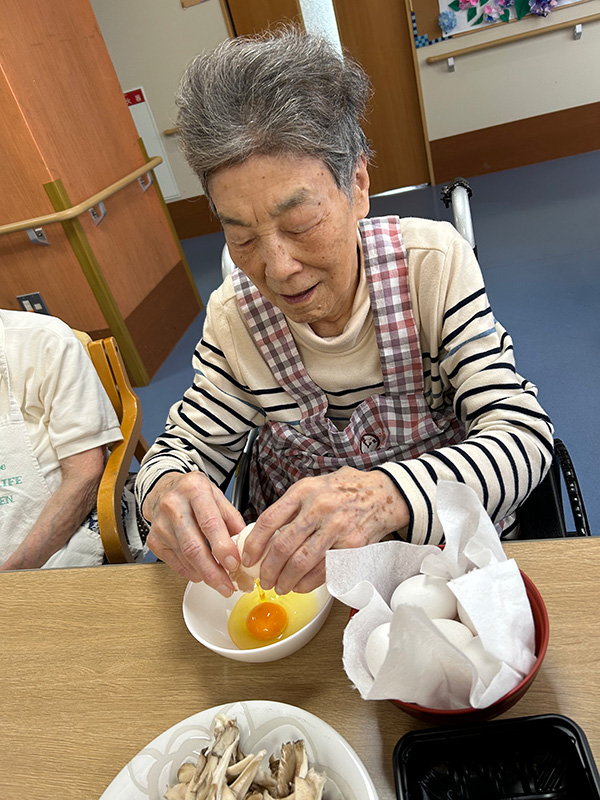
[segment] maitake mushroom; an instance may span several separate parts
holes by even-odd
[[[244,755],[239,744],[239,730],[235,721],[222,713],[215,717],[214,743],[200,753],[197,764],[184,763],[177,773],[178,783],[166,791],[165,800],[321,800],[326,779],[326,775],[309,768],[303,740],[283,744],[278,760],[271,754],[269,761],[269,771],[260,768],[267,751],[262,750],[255,754]]]

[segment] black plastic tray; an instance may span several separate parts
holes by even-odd
[[[548,714],[496,721],[467,726],[438,728],[408,733],[399,740],[395,748],[393,758],[397,800],[600,800],[600,778],[585,734],[573,720],[561,715]]]

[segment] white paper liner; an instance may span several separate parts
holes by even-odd
[[[512,689],[530,672],[536,661],[534,621],[522,577],[514,560],[507,560],[494,526],[474,491],[464,484],[442,481],[438,485],[436,510],[445,535],[446,548],[389,541],[350,550],[330,550],[326,555],[327,587],[332,595],[352,608],[359,609],[346,626],[343,639],[343,663],[346,673],[364,699],[395,699],[437,709],[486,708]],[[388,603],[398,583],[420,572],[445,579],[470,619],[485,653],[475,663],[443,636],[421,608],[400,605],[393,614]],[[366,642],[373,629],[384,622],[391,622],[389,650],[376,678],[372,677],[365,659]]]

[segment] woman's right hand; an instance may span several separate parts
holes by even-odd
[[[189,473],[168,473],[160,479],[146,498],[143,509],[144,515],[151,525],[147,543],[152,552],[188,580],[195,582],[203,581],[227,597],[235,590],[228,573],[239,565],[239,552],[231,537],[241,531],[245,525],[242,515],[216,486],[202,473],[194,471]]]

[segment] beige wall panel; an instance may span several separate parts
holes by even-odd
[[[73,205],[125,175],[142,163],[137,140],[138,136],[91,7],[81,0],[63,0],[49,4],[44,0],[2,0],[0,11],[0,53],[7,80],[18,100],[27,122],[47,165],[51,180],[62,179]]]
[[[107,215],[99,225],[95,226],[89,214],[80,217],[82,226],[114,298],[123,316],[127,317],[132,311],[180,260],[180,255],[153,185],[144,193],[137,180],[110,198],[106,202]]]
[[[433,64],[425,63],[428,57],[486,42],[495,42],[521,32],[543,30],[556,24],[599,13],[600,0],[557,8],[546,18],[530,16],[506,25],[494,25],[417,50],[428,129],[431,141],[594,103],[600,101],[600,20],[584,23],[581,39],[575,41],[571,27],[455,58],[455,72],[449,72],[445,61]]]

